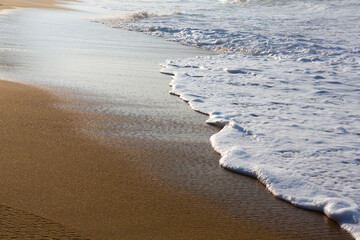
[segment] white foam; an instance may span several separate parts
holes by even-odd
[[[167,61],[162,72],[174,75],[172,81],[172,94],[178,95],[197,111],[209,114],[207,122],[224,128],[211,138],[212,145],[222,156],[220,164],[227,169],[258,178],[276,196],[300,207],[323,212],[352,234],[356,239],[360,239],[359,207],[360,201],[360,82],[360,30],[358,26],[360,6],[356,0],[342,1],[294,1],[276,0],[220,1],[200,0],[196,1],[155,1],[149,5],[145,2],[124,5],[129,14],[140,10],[155,14],[176,11],[183,14],[165,14],[142,18],[138,21],[119,19],[112,21],[103,18],[98,21],[113,27],[143,32],[181,43],[227,54],[217,56]]]
[[[357,74],[343,70],[333,75],[335,68],[327,66],[327,62],[302,62],[295,59],[279,60],[274,57],[233,55],[220,55],[209,57],[200,57],[191,59],[169,60],[162,71],[174,75],[171,82],[172,93],[178,95],[197,111],[209,114],[208,124],[224,127],[219,133],[211,137],[212,146],[222,155],[220,163],[224,168],[257,178],[277,197],[290,202],[297,206],[323,212],[353,234],[354,237],[359,238],[360,226],[359,220],[360,212],[360,156],[359,152],[360,122],[359,98],[360,84],[356,81]]]

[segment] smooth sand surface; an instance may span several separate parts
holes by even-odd
[[[60,1],[52,0],[0,0],[0,10],[19,8],[62,8],[62,7],[55,5],[61,2]]]
[[[46,91],[25,85],[0,81],[0,129],[1,133],[0,146],[0,173],[1,177],[0,188],[1,196],[0,201],[16,209],[20,209],[47,218],[74,229],[83,236],[101,239],[235,239],[241,231],[245,235],[262,238],[268,233],[245,227],[234,218],[221,213],[204,200],[175,190],[158,180],[155,176],[144,171],[137,161],[146,158],[146,150],[128,147],[118,148],[105,146],[81,136],[77,131],[79,116],[76,112],[68,112],[54,107],[60,101]],[[8,234],[22,234],[26,231],[31,232],[32,221],[19,221],[19,227],[11,227],[14,231]]]

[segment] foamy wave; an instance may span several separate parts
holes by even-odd
[[[127,13],[117,16],[112,16],[104,18],[98,19],[93,19],[94,22],[97,22],[109,25],[110,27],[125,28],[130,25],[129,24],[129,22],[138,22],[153,18],[164,17],[172,15],[179,15],[182,13],[175,11],[167,14],[165,13],[154,13],[146,11],[137,11],[135,12]],[[140,31],[140,28],[135,30]],[[128,28],[126,29],[130,30],[129,26]]]
[[[211,137],[211,143],[215,150],[221,154],[220,164],[226,169],[257,178],[277,197],[300,207],[323,212],[327,216],[337,222],[357,239],[360,239],[360,155],[359,151],[360,117],[358,92],[360,88],[356,73],[347,71],[344,69],[358,69],[357,61],[342,64],[343,71],[338,69],[338,65],[331,65],[327,62],[318,62],[298,61],[294,59],[279,59],[263,56],[219,55],[210,57],[200,57],[167,61],[162,72],[173,75],[171,83],[172,93],[184,100],[195,110],[209,115],[208,124],[215,125],[224,128],[219,132]],[[303,71],[298,69],[308,69]]]
[[[91,21],[102,23],[115,28],[123,28],[125,27],[124,22],[135,22],[151,18],[158,17],[161,15],[153,13],[150,13],[146,11],[139,11],[137,12],[136,12],[125,14],[119,16],[115,16],[107,17],[99,19],[94,19]]]
[[[342,1],[251,0],[243,1],[199,1],[203,4],[196,5],[198,1],[185,1],[177,4],[187,4],[191,5],[181,14],[154,16],[142,13],[139,21],[118,19],[102,22],[110,26],[142,32],[184,44],[227,54],[218,56],[168,61],[162,72],[174,75],[172,82],[172,93],[187,101],[192,108],[209,115],[207,122],[224,128],[210,139],[213,145],[222,156],[220,163],[225,168],[255,177],[265,184],[274,195],[301,207],[323,212],[360,240],[359,206],[360,202],[360,160],[359,147],[360,127],[359,96],[360,46],[359,41],[360,29],[357,25],[360,19],[358,14],[360,6],[356,0]]]
[[[351,43],[350,39],[345,36],[349,34],[341,27],[357,21],[349,19],[356,15],[354,10],[355,6],[351,3],[341,11],[346,11],[346,18],[339,18],[333,25],[328,21],[321,20],[318,15],[331,15],[336,5],[330,7],[326,4],[309,3],[300,7],[294,2],[283,5],[284,12],[279,14],[276,7],[259,5],[252,8],[253,10],[248,14],[248,9],[241,6],[230,7],[224,6],[216,11],[219,16],[212,14],[210,10],[202,9],[197,14],[186,10],[182,15],[175,11],[169,14],[151,13],[145,11],[135,12],[128,15],[97,20],[112,27],[135,31],[143,32],[183,44],[218,52],[237,53],[254,56],[269,55],[282,58],[291,55],[298,55],[297,58],[307,58],[311,55],[315,55],[321,61],[323,56],[338,55],[353,51],[358,51],[358,45]],[[339,34],[335,38],[327,33],[337,31],[344,30],[344,34]],[[349,28],[358,29],[353,23]],[[305,17],[291,17],[302,15]]]
[[[146,11],[140,11],[132,13],[131,13],[121,18],[119,18],[119,20],[124,21],[140,21],[145,19],[157,17],[161,16],[163,15],[152,13],[150,13]]]

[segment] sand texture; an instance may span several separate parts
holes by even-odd
[[[16,79],[36,85],[52,87],[50,91],[22,84],[0,81],[0,214],[0,239],[57,239],[270,239],[352,239],[338,225],[319,213],[302,210],[275,198],[256,180],[224,170],[218,164],[220,156],[211,149],[209,138],[219,130],[204,123],[207,117],[193,111],[179,99],[168,94],[170,77],[158,73],[158,63],[167,58],[195,56],[203,52],[138,33],[121,31],[90,22],[78,12],[70,11],[32,10],[3,15],[4,28],[0,28],[0,35],[5,36],[3,45],[20,51],[0,51],[0,71],[4,79]],[[95,93],[86,91],[86,87],[94,86]]]
[[[112,147],[93,141],[79,133],[79,125],[92,116],[63,110],[58,107],[61,103],[59,99],[47,91],[22,84],[0,81],[0,130],[1,134],[0,145],[0,185],[2,212],[10,212],[6,206],[10,206],[18,212],[16,219],[3,217],[1,221],[3,229],[13,229],[8,236],[15,233],[27,234],[37,234],[32,229],[38,225],[44,226],[49,235],[63,233],[89,237],[95,239],[237,239],[240,235],[242,239],[282,239],[293,238],[289,233],[269,230],[253,222],[251,223],[226,214],[204,199],[175,189],[160,180],[140,163],[151,157],[156,160],[156,155],[147,150],[148,146],[141,149],[138,145],[123,147]],[[158,158],[174,155],[174,152],[170,153],[159,152]],[[345,233],[339,232],[334,238],[347,237]],[[182,153],[178,150],[177,155],[180,159]]]
[[[14,209],[8,206],[0,205],[0,239],[73,239],[82,240],[89,239],[83,237],[72,230],[60,224],[54,222],[48,219],[43,218],[23,211]]]
[[[46,218],[75,230],[84,236],[99,239],[174,239],[185,239],[234,238],[241,232],[259,237],[266,236],[266,232],[253,231],[246,229],[234,218],[223,214],[201,199],[176,191],[146,172],[135,162],[144,157],[145,153],[139,149],[107,147],[80,136],[76,130],[78,117],[76,113],[66,112],[53,106],[59,102],[55,97],[45,91],[24,85],[2,81],[0,85],[0,124],[1,128],[0,157],[0,190],[1,194],[0,203]],[[30,230],[34,223],[26,220],[25,214],[19,223],[19,227]],[[1,220],[5,226],[7,219]]]

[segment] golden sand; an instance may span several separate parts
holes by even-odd
[[[0,0],[0,10],[19,8],[63,8],[55,4],[61,3],[60,1],[54,0]]]
[[[125,147],[119,148],[102,145],[83,136],[77,131],[78,123],[86,116],[54,107],[61,103],[59,99],[47,91],[23,84],[0,81],[0,177],[1,204],[49,219],[76,231],[83,236],[100,239],[236,239],[239,235],[264,239],[267,233],[260,230],[255,226],[249,228],[236,219],[223,213],[201,198],[174,190],[143,169],[137,162],[146,156],[146,151],[138,148]],[[31,221],[18,221],[20,226],[12,226],[13,234],[31,230]]]

